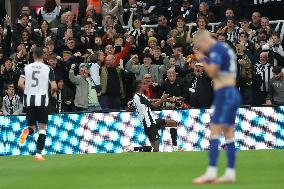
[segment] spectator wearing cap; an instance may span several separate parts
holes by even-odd
[[[255,72],[252,66],[250,65],[246,65],[248,66],[244,67],[244,72],[237,79],[237,87],[239,88],[242,99],[242,104],[245,105],[252,105],[254,106],[261,105],[260,100],[259,98],[261,94],[260,89],[262,84],[262,80],[261,75],[255,73]]]
[[[215,22],[215,17],[213,13],[209,11],[209,7],[207,3],[203,2],[199,4],[199,14],[198,12],[197,17],[202,16],[203,16],[207,19],[209,23],[214,22]]]
[[[255,72],[261,76],[262,80],[260,97],[259,102],[261,104],[265,103],[265,99],[267,98],[269,86],[269,81],[272,79],[273,75],[273,71],[272,73],[273,68],[273,64],[270,63],[268,57],[268,52],[261,52],[259,56],[259,60],[256,62],[255,67]]]
[[[256,11],[252,13],[251,21],[249,25],[249,28],[253,30],[254,31],[256,31],[260,29],[261,27],[261,23],[260,25],[261,21],[261,13],[257,11]]]
[[[206,108],[210,107],[212,102],[213,96],[213,91],[212,82],[210,78],[204,73],[204,67],[202,63],[197,63],[196,62],[194,66],[193,65],[194,73],[190,73],[185,77],[184,86],[185,84],[184,90],[185,100],[189,105],[189,106],[197,108]]]
[[[217,33],[226,33],[227,35],[227,40],[231,42],[232,43],[234,43],[238,41],[239,35],[239,33],[243,30],[235,24],[235,21],[233,17],[228,17],[230,18],[227,18],[226,26],[224,28],[220,28]]]
[[[45,46],[46,41],[51,41],[49,40],[55,41],[56,39],[56,35],[50,30],[50,26],[48,22],[46,20],[42,20],[42,21],[39,26],[40,26],[38,31],[32,31],[31,35],[35,42],[35,43],[38,47],[42,47]]]
[[[134,62],[134,58],[130,59],[127,63],[126,65],[126,69],[127,71],[135,74],[136,80],[142,80],[145,74],[150,74],[152,78],[153,82],[157,84],[160,83],[162,78],[160,77],[163,75],[164,71],[164,67],[161,65],[153,65],[152,62],[152,56],[149,54],[145,54],[143,58],[143,65],[139,64],[139,62],[135,61]]]
[[[276,66],[276,67],[273,68],[273,77],[269,82],[269,89],[268,96],[266,102],[266,104],[272,105],[270,104],[277,105],[284,105],[284,79],[283,74],[281,70],[281,68]]]
[[[64,84],[64,80],[62,78],[58,78],[56,79],[57,85],[57,89],[58,89],[57,93],[57,97],[55,99],[53,98],[49,98],[50,100],[50,102],[48,106],[49,112],[50,113],[54,113],[69,112],[73,112],[74,110],[74,93]]]
[[[102,66],[100,74],[101,88],[102,86],[101,95],[101,103],[102,109],[109,110],[119,110],[124,103],[125,95],[125,83],[124,72],[121,68],[117,67],[117,65],[115,62],[115,56],[113,55],[107,55],[105,59],[105,62],[104,66]]]
[[[9,57],[11,53],[12,32],[11,31],[11,21],[9,16],[6,16],[4,22],[5,23],[3,25],[1,22],[0,25],[0,49],[2,49],[5,57]],[[4,25],[5,24],[6,24],[6,29],[7,31],[5,35],[4,31]]]
[[[161,42],[162,40],[166,41],[167,39],[168,33],[169,33],[171,29],[169,25],[168,24],[168,20],[165,16],[165,15],[160,14],[162,15],[159,15],[158,20],[158,25],[156,29],[157,39]]]
[[[96,89],[94,84],[89,76],[89,71],[85,65],[86,64],[81,64],[79,70],[80,68],[80,74],[76,76],[75,77],[74,70],[76,66],[75,64],[72,64],[69,73],[69,78],[72,83],[76,86],[76,91],[74,103],[75,105],[76,111],[80,112],[81,111],[90,111],[90,112],[102,110],[101,109],[98,99]]]

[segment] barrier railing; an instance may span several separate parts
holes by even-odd
[[[124,149],[130,145],[134,147],[137,146],[149,145],[149,142],[144,133],[141,123],[138,119],[136,113],[130,112],[112,112],[108,113],[92,113],[70,114],[60,114],[50,115],[47,127],[46,145],[43,154],[72,154],[95,153],[122,153]],[[240,108],[236,120],[236,146],[238,150],[263,149],[284,149],[284,106],[279,107],[260,107]],[[172,119],[177,121],[178,146],[188,151],[200,151],[208,149],[210,132],[209,129],[210,116],[211,110],[207,109],[190,109],[188,110],[166,110],[154,112],[157,117]],[[26,144],[22,145],[18,142],[22,130],[26,127],[26,116],[0,116],[0,155],[29,155],[35,153],[38,134],[27,138]],[[172,151],[172,143],[170,131],[167,129],[160,131],[160,151],[165,152]],[[221,146],[224,147],[224,138],[221,138]]]

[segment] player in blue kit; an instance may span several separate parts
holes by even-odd
[[[200,62],[204,63],[204,68],[207,73],[213,80],[213,86],[215,92],[213,106],[213,111],[210,128],[211,132],[210,136],[209,163],[207,170],[204,175],[196,178],[191,181],[195,184],[218,183],[233,183],[236,181],[235,164],[236,159],[235,138],[235,120],[238,108],[240,107],[241,101],[239,92],[235,87],[236,82],[237,64],[236,56],[233,50],[226,44],[221,42],[217,42],[207,31],[200,31],[195,35],[193,40],[196,56]],[[225,138],[227,154],[227,168],[224,175],[218,178],[217,177],[217,163],[219,151],[218,149],[219,143],[219,138],[222,133],[224,134]],[[208,54],[208,57],[204,56]]]

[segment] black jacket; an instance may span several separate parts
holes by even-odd
[[[198,77],[193,73],[189,73],[185,78],[185,83],[184,92],[186,97],[185,100],[188,104],[189,102],[190,107],[201,108],[207,108],[211,106],[213,98],[213,92],[212,81],[206,74],[202,74],[202,75]]]
[[[183,97],[184,95],[184,88],[183,90],[184,86],[184,83],[182,79],[177,77],[175,82],[172,85],[168,79],[166,79],[166,80],[162,82],[160,89],[160,93],[159,96],[161,97],[164,92],[167,94],[169,94],[169,97],[174,97],[172,96],[179,97]]]

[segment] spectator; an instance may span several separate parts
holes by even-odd
[[[240,32],[239,37],[239,43],[244,46],[245,49],[244,50],[245,54],[251,59],[253,58],[254,51],[254,47],[253,43],[249,40],[249,34],[243,31],[244,32]]]
[[[173,48],[176,43],[176,40],[173,36],[169,35],[165,45],[163,46],[162,47],[162,52],[163,52],[168,56],[169,56],[173,54]]]
[[[198,11],[198,2],[195,0],[182,0],[181,12],[180,15],[181,15],[185,18],[185,22],[188,23],[194,22],[196,19]],[[212,13],[207,11],[200,12],[199,14],[203,14],[212,16]],[[209,10],[209,7],[208,8]],[[214,15],[213,16],[214,18]]]
[[[208,19],[207,21],[206,17],[202,16],[199,16],[196,21],[197,25],[197,30],[193,32],[192,29],[192,25],[189,26],[189,30],[187,36],[186,42],[190,44],[192,41],[194,35],[198,32],[203,30],[207,30],[208,24]]]
[[[169,97],[175,97],[182,98],[184,95],[184,84],[182,79],[178,77],[177,76],[176,72],[174,68],[171,68],[167,70],[167,77],[161,84],[159,96],[161,97],[163,93],[168,94],[169,94]]]
[[[38,47],[42,47],[45,46],[45,42],[49,40],[55,41],[56,39],[56,35],[50,30],[50,26],[48,22],[46,20],[42,20],[42,22],[41,22],[39,31],[37,32],[32,31],[32,38],[34,39],[35,43]]]
[[[245,49],[244,45],[241,44],[237,42],[235,45],[236,52],[237,58],[237,76],[241,76],[239,75],[244,74],[244,68],[246,67],[250,67],[252,64],[249,58],[245,53]]]
[[[49,65],[52,69],[54,71],[55,79],[61,78],[64,74],[64,67],[60,64],[58,63],[57,56],[54,54],[50,55],[49,55],[47,59]]]
[[[86,21],[85,23],[84,21],[83,27],[84,25],[84,30],[82,35],[81,36],[80,41],[83,46],[83,49],[92,49],[95,45],[95,35],[92,22]]]
[[[121,0],[105,0],[102,7],[102,14],[105,19],[106,14],[107,15],[111,15],[116,17],[122,26],[124,26],[125,25],[123,19],[122,15],[123,10],[122,7]],[[102,24],[103,26],[106,22],[107,21],[103,20]]]
[[[22,113],[23,108],[23,104],[21,103],[20,96],[19,97],[16,93],[15,95],[15,88],[13,83],[11,83],[7,85],[6,94],[6,96],[4,96],[3,101],[2,107],[3,115],[18,115]]]
[[[145,96],[146,96],[150,99],[157,99],[158,97],[159,89],[158,84],[153,81],[151,74],[146,74],[143,76],[143,80],[146,87],[145,92]]]
[[[257,29],[258,33],[260,30],[265,30],[267,32],[267,36],[269,36],[272,32],[272,31],[269,25],[269,18],[267,17],[262,17],[261,20],[261,27],[258,31]]]
[[[161,82],[160,80],[162,75],[164,71],[163,66],[159,65],[152,65],[152,56],[149,54],[145,54],[143,58],[143,63],[141,66],[137,61],[135,57],[131,57],[133,58],[129,60],[126,65],[126,69],[127,71],[135,74],[136,80],[142,80],[145,74],[150,74],[155,85],[159,85],[157,84]]]
[[[4,65],[1,66],[1,73],[0,73],[4,82],[3,86],[5,87],[3,88],[7,88],[8,84],[13,83],[15,87],[16,86],[17,86],[18,81],[19,77],[19,75],[18,71],[13,63],[11,58],[6,58],[5,61]]]
[[[140,18],[136,17],[135,18],[132,11],[128,22],[128,30],[130,35],[134,36],[137,41],[139,37],[142,33],[143,27],[142,29],[141,22]]]
[[[11,53],[11,41],[12,37],[11,26],[11,20],[9,16],[6,16],[4,21],[4,24],[7,24],[6,25],[6,29],[7,31],[5,35],[4,30],[4,25],[3,25],[0,22],[0,49],[4,50],[3,51],[3,56],[5,57],[9,57]]]
[[[268,59],[268,52],[261,52],[259,56],[259,60],[255,65],[256,74],[258,74],[260,75],[262,79],[261,90],[259,98],[259,104],[264,104],[268,94],[269,85],[269,81],[272,79],[273,75],[272,68],[273,70],[273,64],[270,63]]]
[[[45,2],[42,9],[40,10],[39,15],[39,22],[42,22],[42,20],[46,20],[48,24],[49,24],[51,28],[55,28],[59,27],[59,17],[61,10],[61,8],[58,4],[57,6],[56,0],[45,0]]]
[[[95,38],[95,44],[93,48],[93,51],[104,51],[105,48],[104,47],[102,43],[102,39],[101,36],[96,35]]]
[[[184,67],[185,62],[183,54],[182,55],[183,50],[183,46],[180,44],[176,43],[173,47],[173,56],[174,56],[176,61],[176,65],[177,65],[182,68]]]
[[[122,102],[125,97],[124,74],[123,70],[117,67],[115,61],[115,56],[113,55],[107,55],[105,59],[105,64],[101,69],[100,77],[102,89],[101,94],[102,94],[101,99],[101,105],[103,109],[118,110],[121,108]]]
[[[99,27],[103,26],[102,25],[102,23],[103,17],[101,13],[96,13],[98,12],[102,12],[98,10],[98,11],[95,10],[93,5],[91,4],[87,6],[86,11],[86,15],[88,18],[92,18],[95,22],[94,24]]]
[[[253,30],[254,31],[256,31],[260,29],[261,27],[261,13],[257,11],[256,11],[254,12],[253,12],[252,16],[251,20],[252,18],[250,25],[249,23],[249,28]]]
[[[115,30],[117,33],[124,34],[124,30],[121,25],[122,24],[115,23],[114,20],[113,16],[110,14],[106,14],[104,17],[105,23],[101,29],[97,31],[100,36],[103,36],[105,33],[106,32],[111,28],[115,29]]]
[[[56,99],[50,98],[49,109],[50,112],[53,113],[69,112],[73,112],[74,110],[74,94],[68,87],[64,85],[64,83],[63,79],[60,79],[60,78],[56,80],[58,88],[57,95]]]
[[[25,29],[27,31],[30,33],[31,31],[31,27],[29,21],[29,16],[26,14],[22,14],[20,17],[20,22],[15,25],[13,29],[12,39],[14,44],[19,44],[21,40],[22,35],[21,35]]]
[[[28,15],[29,22],[29,26],[30,25],[32,29],[38,28],[38,20],[36,19],[36,15],[34,14],[33,13],[30,8],[29,6],[22,6],[20,13],[20,16],[24,14]],[[18,20],[18,24],[19,23],[22,21]]]
[[[238,41],[239,33],[243,30],[235,24],[235,20],[232,18],[227,18],[227,23],[225,27],[221,29],[219,29],[217,33],[226,33],[227,35],[227,40],[231,42],[232,43],[234,43]]]
[[[140,1],[137,2],[137,0],[127,0],[129,1],[125,4],[124,9],[128,10],[125,12],[124,13],[124,19],[125,23],[128,22],[128,21],[130,17],[131,13],[133,13],[133,16],[137,18],[142,19],[142,12],[144,3]]]
[[[273,70],[273,77],[269,82],[269,90],[268,97],[266,101],[266,104],[271,105],[283,105],[284,103],[284,79],[283,74],[280,67],[274,67]]]
[[[143,3],[142,13],[142,17],[141,22],[144,24],[156,24],[157,22],[157,15],[155,9],[156,11],[156,1],[154,0],[149,0]]]
[[[160,43],[162,40],[166,41],[167,39],[168,33],[169,33],[171,29],[168,25],[168,21],[166,17],[163,15],[159,15],[158,20],[158,25],[156,29],[157,38]]]
[[[204,73],[204,68],[202,63],[195,63],[194,68],[194,73],[189,73],[185,78],[185,83],[184,92],[186,97],[185,100],[189,105],[190,106],[196,108],[206,108],[210,107],[212,102],[213,96],[213,91],[212,82],[210,78]]]
[[[250,40],[255,36],[256,32],[249,28],[249,23],[248,19],[242,19],[240,22],[242,31],[248,34],[248,37]]]
[[[12,56],[13,58],[13,62],[15,62],[15,64],[16,64],[18,68],[22,70],[25,66],[26,65],[29,63],[29,53],[26,48],[25,45],[26,44],[21,43],[17,48],[16,54],[15,52]]]
[[[242,99],[242,104],[245,105],[255,105],[253,106],[261,105],[259,97],[261,95],[260,88],[262,84],[262,80],[261,75],[255,73],[252,66],[247,66],[249,67],[244,67],[244,73],[240,75],[240,76],[237,81],[237,87],[239,88]]]
[[[167,65],[168,63],[168,59],[164,53],[162,55],[161,50],[162,49],[158,46],[157,46],[153,48],[153,59],[152,64],[155,65]]]
[[[67,12],[66,13],[66,23],[62,24],[58,27],[57,35],[57,39],[60,40],[64,38],[65,37],[64,35],[67,29],[72,29],[73,37],[77,39],[77,40],[80,39],[81,33],[81,28],[78,24],[74,23],[74,13],[70,11],[69,11]]]
[[[91,111],[89,112],[96,111],[101,110],[101,109],[97,96],[97,92],[96,92],[94,83],[91,80],[89,76],[89,71],[85,65],[83,64],[80,65],[80,75],[75,76],[74,71],[74,70],[76,66],[75,64],[72,64],[69,73],[69,77],[70,81],[76,85],[76,92],[74,104],[75,104],[76,111]]]
[[[284,66],[284,53],[282,45],[281,46],[280,41],[278,33],[274,32],[270,35],[268,42],[262,46],[262,50],[267,51],[269,51],[269,57],[270,55],[273,59],[274,63],[275,64],[282,67]]]
[[[227,21],[229,17],[231,19],[235,19],[235,17],[234,10],[232,8],[228,7],[228,9],[227,7],[225,13],[225,17],[224,21],[219,24],[218,29],[223,28],[227,25]]]
[[[214,22],[215,22],[215,18],[213,13],[209,11],[209,7],[207,3],[203,2],[201,4],[200,2],[199,8],[199,12],[197,16],[197,17],[204,16],[207,20],[209,23]]]
[[[181,43],[181,44],[185,45],[186,41],[187,33],[185,27],[185,22],[183,17],[182,16],[178,16],[176,20],[176,27],[172,30],[170,31],[170,35],[174,37],[175,38],[177,43]]]

